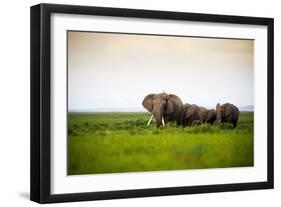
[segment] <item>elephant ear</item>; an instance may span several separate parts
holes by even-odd
[[[174,110],[174,106],[175,108],[174,103],[173,97],[170,96],[167,101],[166,113],[168,114],[173,112]]]
[[[153,108],[153,99],[155,95],[156,94],[150,94],[146,96],[143,101],[142,104],[144,107],[145,108],[150,112],[152,112]]]
[[[227,116],[227,117],[232,115],[233,113],[233,109],[234,109],[232,104],[228,104],[230,105],[226,105],[224,112],[225,110],[225,116]]]

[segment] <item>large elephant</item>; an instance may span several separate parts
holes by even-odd
[[[201,123],[208,123],[213,124],[216,120],[217,113],[216,110],[212,109],[208,109],[201,107],[199,113],[199,115]]]
[[[178,125],[182,125],[183,109],[183,104],[180,98],[177,96],[173,94],[161,93],[157,94],[150,94],[146,96],[145,97],[142,103],[142,104],[148,111],[152,113],[152,115],[148,123],[148,125],[149,125],[153,117],[154,116],[156,120],[158,128],[161,124],[165,125],[165,123],[175,121]]]
[[[200,110],[201,107],[200,107],[195,104],[189,104],[187,103],[183,105],[184,109],[183,124],[185,126],[190,126],[194,124],[199,124],[201,123],[199,114]]]
[[[228,103],[227,103],[220,105],[219,102],[216,106],[216,108],[217,116],[216,121],[221,122],[232,123],[234,128],[236,128],[239,116],[239,110],[235,105]]]

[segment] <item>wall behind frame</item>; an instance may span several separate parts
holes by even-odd
[[[1,162],[0,181],[1,185],[0,190],[1,197],[0,206],[35,206],[39,205],[29,200],[29,121],[29,102],[30,97],[29,88],[29,20],[29,7],[35,4],[44,3],[76,4],[93,6],[124,7],[139,9],[169,10],[187,12],[227,14],[232,15],[252,16],[271,17],[275,18],[275,57],[281,57],[281,44],[280,40],[281,32],[281,23],[280,2],[272,0],[255,2],[248,0],[233,0],[229,1],[219,0],[208,1],[200,0],[183,1],[177,0],[172,1],[130,0],[109,0],[105,1],[97,0],[82,0],[78,1],[48,0],[32,0],[28,1],[15,0],[2,2],[0,44],[1,61],[0,78],[1,101],[0,103],[1,117],[0,121],[1,131],[0,160]],[[279,176],[281,173],[281,166],[280,162],[281,152],[279,148],[281,144],[279,137],[281,137],[280,118],[281,113],[280,109],[281,101],[281,71],[276,69],[281,67],[281,60],[276,58],[275,63],[275,173],[275,190],[266,190],[220,193],[159,197],[101,201],[76,203],[53,204],[53,206],[91,206],[95,205],[100,206],[116,207],[143,206],[187,206],[214,206],[218,207],[223,206],[233,207],[242,206],[264,206],[268,204],[281,203],[281,181]]]

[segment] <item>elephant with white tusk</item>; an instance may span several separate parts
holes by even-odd
[[[164,93],[154,94],[150,94],[146,96],[145,97],[142,103],[142,104],[148,111],[152,113],[152,115],[147,124],[148,127],[151,122],[153,117],[155,118],[157,123],[157,127],[161,126],[159,125],[164,125],[168,122],[175,122],[179,125],[182,125],[183,111],[183,104],[179,97],[173,94],[169,94],[162,92]]]

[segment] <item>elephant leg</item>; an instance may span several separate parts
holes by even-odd
[[[179,127],[180,126],[184,125],[183,121],[181,120],[177,120],[176,123]]]

